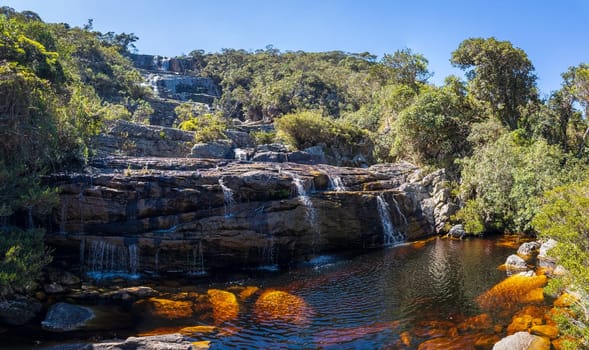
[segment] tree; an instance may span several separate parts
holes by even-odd
[[[536,99],[536,77],[534,73],[534,67],[523,50],[513,47],[509,41],[499,41],[492,37],[487,39],[479,38],[473,38],[463,41],[452,55],[451,61],[453,65],[465,70],[469,83],[468,88],[470,93],[477,99],[482,102],[485,107],[505,125],[512,130],[522,127],[520,123],[521,116],[520,107],[524,106],[531,100]]]
[[[405,49],[395,51],[392,55],[388,54],[385,54],[382,59],[382,64],[385,66],[390,68],[389,75],[389,79],[395,83],[410,86],[415,92],[419,91],[420,86],[426,84],[428,79],[433,75],[427,70],[428,61],[422,54],[413,53],[411,49],[407,48]]]
[[[564,81],[563,86],[563,90],[571,96],[574,100],[576,102],[580,104],[584,110],[585,120],[589,117],[589,64],[583,63],[575,67],[570,67],[568,71],[562,74]],[[581,139],[578,152],[578,156],[581,157],[586,146],[587,140],[589,136],[589,124],[585,130]]]
[[[577,292],[584,296],[575,306],[576,312],[562,313],[559,322],[559,328],[561,332],[568,335],[573,344],[569,344],[571,349],[589,348],[589,315],[586,297],[589,291],[589,179],[581,182],[559,187],[546,193],[542,201],[542,206],[532,222],[533,226],[543,238],[551,238],[557,240],[557,246],[549,251],[550,255],[558,259],[558,263],[565,267],[570,272],[550,281],[549,288],[554,289],[559,289],[564,286]]]

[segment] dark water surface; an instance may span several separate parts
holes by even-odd
[[[240,301],[238,317],[216,324],[216,331],[193,336],[192,341],[208,340],[212,349],[309,349],[318,348],[349,349],[364,349],[399,348],[403,341],[412,348],[431,338],[431,324],[458,324],[465,319],[482,313],[474,299],[505,278],[505,272],[497,269],[515,249],[498,243],[498,239],[473,239],[458,241],[437,238],[428,241],[393,247],[348,259],[324,258],[313,264],[302,265],[287,272],[241,275],[230,281],[194,284],[188,288],[205,294],[211,288],[226,290],[236,286],[254,286],[260,288],[259,292],[244,301]],[[292,305],[297,315],[265,319],[257,310],[256,301],[265,290],[277,290],[291,293],[302,305]],[[143,317],[138,319],[132,327],[120,332],[121,336],[152,332],[158,333],[157,328],[176,328],[211,324],[187,319],[160,321]],[[77,332],[73,337],[88,341],[94,335]],[[402,339],[404,333],[412,335],[410,340]],[[61,339],[65,341],[68,337],[62,334]]]

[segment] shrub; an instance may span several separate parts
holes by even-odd
[[[333,147],[342,148],[346,147],[348,148],[353,147],[359,144],[365,144],[367,141],[367,133],[351,123],[343,120],[335,120],[328,117],[321,116],[318,112],[310,111],[306,111],[293,114],[288,114],[275,121],[275,125],[277,130],[277,137],[283,140],[286,144],[295,149],[304,149],[315,145],[322,144]]]
[[[26,290],[32,288],[41,275],[43,267],[51,261],[51,257],[47,248],[45,247],[43,239],[44,233],[42,229],[36,229],[25,231],[12,227],[10,228],[0,228],[0,284],[3,293]]]
[[[182,130],[195,132],[195,142],[209,142],[215,140],[228,138],[225,133],[227,127],[226,122],[219,115],[209,114],[203,114],[184,121],[180,123],[179,128]]]
[[[276,132],[274,131],[254,131],[250,133],[250,135],[253,139],[256,145],[268,144],[273,143],[276,137]]]

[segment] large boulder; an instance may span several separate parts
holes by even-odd
[[[517,254],[524,257],[531,257],[538,254],[541,246],[542,245],[538,242],[526,242],[522,244],[521,244],[517,251]]]
[[[519,256],[515,254],[511,254],[513,255],[508,256],[505,262],[505,266],[508,271],[512,271],[514,270],[519,271],[523,271],[528,269],[527,264],[525,260]]]
[[[18,326],[26,324],[38,316],[41,310],[41,303],[33,299],[22,297],[17,299],[0,301],[0,323],[13,326]]]
[[[180,334],[172,334],[142,337],[130,337],[121,342],[115,342],[92,344],[91,346],[83,349],[92,350],[163,350],[161,349],[170,350],[188,350],[193,349],[192,344]]]
[[[459,225],[454,225],[449,231],[447,235],[448,237],[461,239],[465,237],[466,236],[466,232],[463,225],[461,224],[457,224]]]
[[[514,334],[506,337],[502,339],[493,346],[493,350],[528,350],[532,349],[537,350],[550,350],[550,341],[546,338],[534,335],[527,332],[518,332]]]
[[[41,324],[43,329],[52,332],[63,332],[79,330],[83,329],[87,326],[88,322],[95,318],[93,310],[87,307],[61,302],[51,306],[44,320]]]
[[[213,158],[218,159],[231,158],[232,141],[228,140],[217,140],[212,142],[206,143],[198,143],[193,146],[191,150],[191,157],[198,158]]]

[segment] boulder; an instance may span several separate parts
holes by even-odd
[[[47,270],[47,277],[50,283],[56,283],[61,285],[66,286],[78,285],[80,282],[80,278],[68,271],[67,271],[53,267],[49,267]]]
[[[528,268],[525,260],[523,259],[519,256],[515,254],[511,254],[513,255],[508,256],[505,262],[505,266],[508,271],[519,270],[527,270]]]
[[[249,133],[243,131],[231,130],[227,130],[225,133],[228,138],[228,139],[232,141],[234,146],[238,148],[245,148],[252,147],[254,146],[254,142],[252,138]]]
[[[65,288],[60,284],[53,282],[51,283],[45,284],[43,287],[44,291],[48,294],[52,294],[63,293],[65,290]]]
[[[232,141],[226,140],[217,140],[212,142],[206,143],[198,143],[193,146],[191,150],[191,157],[198,158],[208,158],[221,159],[230,158],[232,146]]]
[[[542,243],[539,249],[539,257],[548,257],[548,252],[558,244],[558,242],[557,241],[553,239],[549,239],[548,241]]]
[[[93,310],[87,307],[60,302],[51,306],[45,318],[41,323],[43,329],[52,332],[66,332],[84,329],[87,325],[89,321],[95,318]]]
[[[456,238],[461,239],[465,237],[466,236],[466,232],[463,225],[462,224],[458,224],[453,226],[448,233],[447,236],[451,238]]]
[[[526,242],[521,245],[520,246],[517,251],[517,254],[524,257],[530,257],[539,253],[539,251],[541,244],[538,242]]]
[[[18,299],[0,301],[0,323],[13,326],[18,326],[26,324],[35,318],[41,312],[41,303],[36,300],[23,297],[19,297]]]
[[[502,339],[493,346],[493,350],[550,350],[550,341],[547,339],[539,336],[533,335],[527,332],[518,332],[514,334],[506,337]]]
[[[168,350],[191,350],[193,345],[180,334],[176,333],[174,334],[160,335],[144,337],[130,337],[121,342],[114,342],[94,344],[84,349],[91,350],[159,350],[163,349]]]

